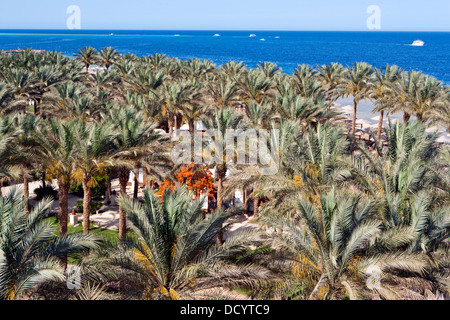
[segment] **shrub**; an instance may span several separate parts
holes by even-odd
[[[96,186],[91,188],[93,198],[100,198],[104,197],[105,194],[107,189],[107,185],[108,175],[102,175],[104,176],[96,175],[95,174],[94,178],[97,182]],[[84,194],[83,189],[81,184],[72,184],[70,188],[70,192],[82,198]]]
[[[103,202],[91,201],[90,206],[90,212],[93,213],[94,213],[101,208]],[[80,201],[75,204],[75,205],[77,212],[81,214],[82,212],[83,214],[83,201]]]
[[[34,194],[35,192],[36,196],[35,200],[38,201],[42,200],[43,198],[47,196],[53,199],[53,200],[57,199],[58,195],[58,191],[51,185],[45,185],[45,187],[41,186],[35,189],[34,190]]]

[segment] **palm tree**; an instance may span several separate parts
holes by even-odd
[[[351,134],[354,135],[356,131],[357,109],[358,103],[362,100],[370,97],[370,91],[373,87],[373,76],[374,72],[371,65],[363,62],[358,62],[354,64],[353,63],[351,68],[347,66],[347,74],[348,78],[344,82],[343,86],[341,88],[342,95],[347,96],[351,95],[353,98],[354,106],[352,123]]]
[[[375,69],[376,75],[375,73],[376,79],[375,86],[372,88],[373,92],[372,96],[375,101],[376,107],[372,112],[380,112],[379,124],[378,125],[377,135],[378,139],[381,139],[382,128],[383,122],[384,112],[389,110],[395,102],[396,97],[395,93],[397,89],[398,83],[400,81],[403,70],[396,66],[392,66],[386,65],[385,70],[379,69]]]
[[[87,46],[79,50],[79,52],[74,54],[75,55],[77,60],[84,64],[87,73],[89,71],[89,67],[99,61],[99,55],[97,51],[92,47],[87,47]]]
[[[264,72],[260,69],[253,69],[244,73],[241,77],[238,85],[241,90],[242,94],[242,100],[246,103],[252,100],[258,103],[262,103],[269,97],[274,85],[274,77],[267,77]]]
[[[17,160],[23,160],[23,155],[21,154],[22,148],[18,143],[18,139],[23,132],[23,128],[17,128],[16,123],[16,117],[10,114],[8,115],[4,115],[0,117],[0,159],[2,160],[0,164],[0,197],[1,195],[1,187],[6,179],[7,180],[16,179],[20,177],[22,173],[22,168],[19,168],[19,164]]]
[[[103,66],[108,70],[113,65],[114,65],[117,60],[118,60],[120,55],[117,50],[111,47],[106,47],[100,50],[99,51],[98,65]]]
[[[203,123],[209,134],[214,135],[215,139],[209,146],[210,150],[216,149],[214,157],[206,160],[209,162],[215,162],[216,173],[218,181],[217,194],[217,209],[221,210],[223,207],[223,184],[226,177],[226,174],[229,167],[234,161],[235,155],[228,155],[224,152],[220,153],[220,151],[216,153],[220,148],[224,148],[227,130],[235,130],[244,128],[243,115],[238,115],[233,108],[222,108],[220,109],[210,110],[209,116],[203,119]],[[218,243],[222,243],[221,235],[219,233]],[[208,155],[204,155],[208,158]]]
[[[207,87],[208,95],[213,101],[214,107],[219,108],[224,108],[233,106],[238,100],[239,96],[239,89],[237,85],[235,80],[227,76],[220,75],[211,80],[207,81]]]
[[[163,114],[167,115],[168,119],[169,135],[171,137],[173,136],[174,122],[174,118],[179,111],[190,103],[193,91],[193,87],[191,83],[186,81],[176,81],[169,83],[164,83],[162,87],[160,99],[162,104]]]
[[[140,284],[145,286],[143,294],[143,299],[170,299],[175,300],[194,297],[202,294],[206,289],[222,287],[228,287],[244,283],[250,283],[257,279],[263,279],[267,277],[267,272],[251,265],[237,266],[225,262],[226,258],[238,253],[242,253],[248,248],[245,244],[255,243],[259,236],[247,233],[231,238],[221,247],[216,247],[212,241],[219,231],[223,229],[222,225],[236,213],[219,210],[204,218],[201,210],[205,197],[192,200],[193,194],[184,187],[178,187],[173,191],[169,191],[161,198],[151,191],[145,190],[142,205],[132,199],[122,196],[119,201],[127,213],[133,233],[137,236],[128,238],[127,250],[114,255],[113,264],[118,265],[135,274],[140,275]]]
[[[40,202],[29,212],[24,210],[25,202],[21,194],[13,190],[6,196],[0,199],[0,299],[12,300],[20,298],[28,291],[48,281],[65,281],[64,271],[59,260],[72,251],[87,248],[93,248],[97,246],[97,240],[93,236],[79,235],[54,236],[56,226],[45,219],[52,205],[52,201],[44,200]]]
[[[71,182],[73,181],[74,168],[76,159],[76,144],[75,140],[79,127],[79,119],[70,120],[66,122],[57,120],[52,118],[44,125],[37,127],[36,137],[37,143],[37,148],[36,152],[38,161],[47,168],[45,169],[47,179],[56,179],[58,184],[59,194],[59,235],[63,236],[67,234],[68,215],[68,196],[70,189]]]
[[[422,255],[404,253],[400,250],[402,246],[409,243],[411,238],[407,230],[399,230],[395,233],[382,231],[382,223],[376,219],[377,205],[372,201],[362,202],[359,196],[340,195],[333,189],[327,193],[321,196],[319,202],[316,206],[303,198],[298,202],[299,219],[294,221],[283,218],[268,217],[262,218],[268,225],[283,230],[282,234],[277,235],[276,240],[288,254],[289,259],[293,262],[292,269],[296,278],[304,284],[310,284],[309,299],[343,299],[345,294],[351,299],[359,299],[378,295],[384,298],[399,297],[402,288],[388,283],[381,277],[380,284],[371,292],[366,286],[367,278],[370,274],[370,269],[375,267],[385,274],[391,272],[403,272],[407,274],[423,274],[427,266],[426,261]],[[305,228],[303,233],[303,224]]]
[[[409,116],[412,115],[422,122],[426,122],[429,118],[429,114],[432,110],[437,109],[446,104],[445,100],[447,96],[442,94],[442,83],[434,78],[423,74],[420,72],[412,71],[408,73],[408,75],[403,77],[400,83],[399,89],[397,93],[401,100],[400,106],[405,113],[404,120],[409,120]]]
[[[439,166],[446,166],[437,162],[438,154],[435,142],[439,134],[426,132],[426,127],[418,121],[404,123],[398,122],[394,125],[390,124],[386,131],[388,148],[383,148],[378,140],[375,149],[375,154],[368,151],[367,147],[361,146],[361,156],[355,158],[352,168],[352,177],[360,190],[366,192],[376,199],[380,199],[385,204],[382,211],[383,219],[388,226],[392,227],[404,224],[410,224],[412,217],[412,209],[415,197],[419,192],[424,191],[434,195],[436,203],[440,202],[438,196],[440,192],[444,198],[449,187],[444,180],[439,178],[440,174],[437,170]]]
[[[341,87],[342,83],[345,79],[345,70],[342,65],[338,63],[333,62],[328,65],[317,66],[318,70],[317,77],[324,83],[327,89],[327,101],[331,104],[340,96],[339,89]]]
[[[295,205],[299,198],[304,197],[316,204],[319,202],[320,195],[328,191],[332,186],[340,184],[350,169],[350,165],[344,162],[349,151],[349,141],[344,137],[342,129],[328,124],[319,124],[316,128],[310,127],[303,133],[298,121],[285,121],[280,128],[280,163],[277,175],[263,177],[260,184],[261,191],[272,199],[266,206],[263,211],[270,211],[275,212],[279,215],[292,215]]]
[[[29,195],[29,180],[31,176],[30,173],[33,168],[33,166],[37,164],[36,157],[36,151],[39,147],[39,143],[34,134],[41,123],[40,119],[31,114],[18,114],[16,118],[18,127],[21,128],[21,133],[17,138],[16,142],[20,150],[14,157],[14,163],[21,166],[21,173],[23,180],[23,193],[26,200],[25,210],[30,211],[30,204],[28,199]]]
[[[121,195],[127,196],[126,190],[126,186],[129,179],[130,171],[139,168],[139,164],[154,153],[163,154],[163,140],[159,133],[154,131],[155,125],[150,121],[145,120],[143,113],[137,111],[134,107],[128,106],[129,107],[117,109],[111,109],[107,119],[114,125],[113,129],[116,133],[114,141],[114,145],[115,151],[111,159],[119,169],[119,182]],[[122,207],[120,205],[119,210],[119,239],[124,240],[126,233],[126,217]]]
[[[104,173],[108,166],[112,166],[111,157],[114,150],[113,145],[115,137],[112,124],[105,121],[100,124],[95,122],[85,123],[80,120],[76,124],[76,129],[73,138],[75,142],[75,166],[76,170],[73,176],[75,180],[81,182],[84,194],[83,199],[83,233],[88,234],[90,225],[89,221],[90,211],[90,206],[92,195],[91,187],[95,186],[97,182],[93,176],[99,173]]]

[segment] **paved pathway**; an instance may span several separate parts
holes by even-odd
[[[119,216],[119,209],[116,201],[116,197],[112,195],[111,205],[107,206],[105,205],[100,208],[99,213],[91,214],[90,221],[97,223],[99,227],[114,230],[118,230]],[[250,223],[252,220],[243,215],[238,217],[238,218],[224,235],[224,239],[242,230],[251,229],[258,229],[257,224]],[[69,214],[76,208],[75,204],[84,199],[69,193]],[[29,184],[30,195],[30,199],[35,198],[34,190],[43,184],[41,181],[34,181]],[[5,195],[13,188],[23,190],[23,184],[18,184],[2,188],[2,194]],[[112,180],[112,190],[119,194],[120,189],[118,179]],[[59,201],[55,200],[52,206],[51,210],[58,213]],[[133,196],[133,188],[129,185],[127,188],[127,193],[129,196]],[[56,190],[58,188],[56,180],[52,181],[52,185]],[[139,189],[138,197],[142,197],[142,188]],[[79,220],[81,223],[81,217],[79,214]],[[32,204],[35,201],[31,200]]]

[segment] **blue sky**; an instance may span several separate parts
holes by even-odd
[[[81,29],[88,29],[191,30],[350,30],[367,31],[366,21],[370,15],[366,11],[370,5],[378,5],[381,11],[381,31],[450,31],[450,0],[444,0],[241,0],[88,0],[30,0],[14,1],[2,1],[0,12],[0,29],[65,29],[68,16],[66,10],[69,5],[79,5],[81,12]]]

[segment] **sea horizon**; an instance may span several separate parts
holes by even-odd
[[[142,30],[120,29],[0,29],[0,50],[11,50],[27,48],[61,52],[70,57],[84,46],[91,46],[98,49],[109,46],[113,47],[123,54],[130,53],[142,56],[161,53],[184,60],[195,58],[209,60],[218,65],[231,61],[242,62],[251,69],[264,62],[276,63],[285,73],[293,73],[300,63],[314,66],[338,62],[345,66],[360,61],[367,62],[378,68],[394,64],[408,71],[412,70],[419,71],[434,77],[446,84],[450,84],[450,71],[446,64],[450,59],[450,31],[326,31],[236,30]],[[362,101],[358,110],[358,117],[372,124],[377,122],[372,114],[373,104],[369,101]],[[352,104],[351,98],[338,100],[339,108],[344,109]],[[424,47],[412,47],[412,41],[420,39],[426,43]],[[400,115],[393,115],[394,120]]]

